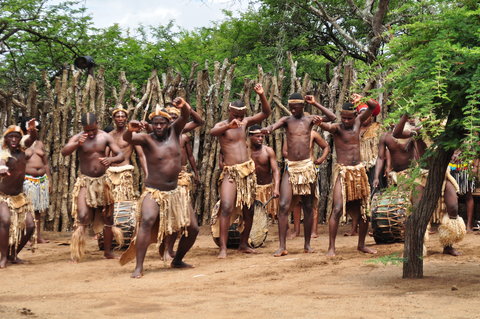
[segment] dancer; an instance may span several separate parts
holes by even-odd
[[[228,229],[230,225],[230,220],[234,209],[241,209],[243,217],[244,228],[241,234],[239,252],[250,253],[256,252],[248,246],[248,239],[252,225],[256,183],[255,165],[248,152],[246,141],[246,130],[249,126],[260,123],[271,114],[270,106],[264,93],[264,90],[261,84],[255,84],[254,89],[260,98],[262,107],[262,111],[252,116],[246,116],[246,107],[243,101],[236,101],[229,104],[228,120],[225,120],[218,123],[211,129],[210,134],[219,138],[219,141],[224,164],[223,171],[223,179],[220,187],[221,211],[219,219],[220,225],[220,250],[217,258],[226,258],[227,254],[227,247]]]
[[[73,136],[63,148],[61,152],[63,156],[68,156],[77,151],[80,167],[80,173],[74,186],[72,200],[72,214],[75,220],[74,225],[76,229],[72,235],[71,248],[71,260],[76,263],[82,259],[85,253],[85,228],[93,222],[94,233],[100,233],[103,228],[104,242],[104,257],[108,259],[116,258],[111,249],[113,235],[120,246],[124,240],[121,230],[113,225],[113,205],[114,201],[108,177],[105,173],[111,164],[123,162],[124,158],[123,153],[114,141],[112,136],[98,128],[96,117],[93,113],[87,113],[82,116],[81,120],[83,131]],[[108,157],[106,153],[108,146],[114,157]]]
[[[193,267],[182,260],[194,243],[198,232],[198,227],[195,216],[189,206],[189,195],[185,188],[178,186],[178,176],[181,170],[180,136],[190,114],[190,106],[182,98],[178,98],[173,101],[175,106],[181,110],[179,118],[172,123],[170,115],[164,110],[157,109],[149,115],[153,131],[152,133],[139,133],[145,125],[137,121],[130,121],[128,128],[123,137],[125,141],[134,145],[140,145],[143,149],[146,156],[149,175],[145,182],[145,190],[139,200],[137,208],[137,234],[127,250],[122,256],[120,261],[123,265],[134,256],[136,257],[136,266],[131,278],[139,278],[143,276],[143,264],[149,243],[157,241],[157,245],[161,245],[165,237],[178,231],[182,233],[177,252],[171,263],[172,268],[185,268]]]
[[[371,115],[377,104],[373,99],[369,99],[366,103],[368,107],[365,111],[358,116],[354,106],[364,97],[357,94],[352,94],[352,103],[348,102],[343,105],[341,113],[341,123],[330,124],[324,123],[319,124],[321,128],[328,131],[333,134],[335,148],[337,156],[337,162],[334,166],[332,181],[332,194],[329,199],[327,208],[329,216],[329,245],[327,256],[335,256],[336,252],[335,243],[340,219],[348,211],[354,216],[358,216],[359,224],[359,235],[357,249],[362,252],[373,254],[377,252],[365,246],[365,239],[368,228],[368,221],[370,188],[368,182],[365,167],[361,160],[360,153],[360,129],[363,122]]]
[[[281,118],[278,122],[266,128],[262,129],[262,133],[269,134],[275,130],[282,127],[286,128],[287,146],[287,167],[282,178],[280,190],[280,207],[278,215],[279,243],[279,248],[274,254],[275,258],[289,254],[286,248],[286,238],[288,226],[288,214],[290,207],[294,207],[297,201],[301,199],[304,215],[304,252],[309,253],[315,252],[310,245],[311,233],[313,220],[312,211],[317,175],[314,163],[310,155],[311,131],[314,124],[319,124],[323,121],[332,121],[336,118],[333,113],[315,101],[314,97],[310,95],[304,97],[298,93],[293,93],[288,100],[288,105],[292,115]],[[305,115],[304,110],[305,102],[314,106],[320,110],[326,116],[323,118],[319,116]]]
[[[8,127],[3,134],[3,140],[1,141],[0,158],[0,268],[6,268],[7,260],[13,263],[19,263],[24,262],[16,257],[31,237],[34,249],[36,242],[35,229],[35,223],[32,215],[33,211],[33,207],[29,199],[23,192],[23,186],[26,169],[26,164],[32,155],[31,151],[26,154],[25,149],[31,146],[37,138],[37,132],[34,118],[27,123],[27,129],[30,136],[21,143],[23,133],[20,127],[13,125]]]

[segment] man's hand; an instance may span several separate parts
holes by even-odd
[[[0,168],[0,177],[9,176],[10,176],[9,169],[6,165],[1,165]]]
[[[172,104],[179,109],[183,108],[186,104],[186,102],[183,98],[179,97],[178,97],[173,100]]]
[[[305,99],[305,102],[312,105],[315,104],[316,100],[315,102],[315,99],[313,95],[306,95],[304,99]]]
[[[279,190],[277,189],[276,188],[273,192],[273,197],[275,198],[279,198],[280,194]]]
[[[103,157],[99,158],[100,162],[106,167],[109,167],[112,163],[111,158],[109,157]]]
[[[27,131],[35,131],[37,130],[36,125],[36,120],[37,119],[33,118],[27,122]]]
[[[79,146],[83,145],[83,144],[86,140],[88,138],[88,134],[86,133],[84,133],[80,135],[78,140],[78,144]]]
[[[351,95],[351,100],[353,104],[358,104],[361,100],[363,97],[362,95],[355,93]]]
[[[254,86],[254,88],[255,92],[259,95],[264,94],[264,90],[262,84],[258,83]]]
[[[228,124],[228,128],[230,129],[234,129],[242,126],[243,125],[242,122],[236,119],[234,119]]]
[[[379,180],[380,179],[376,178],[374,179],[372,184],[373,188],[378,188],[379,184]]]
[[[261,131],[262,134],[271,134],[271,131],[269,127],[265,128],[262,128]]]
[[[312,122],[316,125],[320,125],[323,122],[322,117],[321,117],[317,115],[316,114],[313,118]]]
[[[141,131],[144,127],[143,123],[136,120],[133,120],[128,123],[128,130],[131,132],[137,132]]]
[[[316,165],[320,165],[326,160],[324,159],[319,158],[315,160],[314,163]]]

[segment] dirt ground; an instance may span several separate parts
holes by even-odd
[[[93,239],[88,240],[88,255],[81,264],[69,264],[69,234],[46,233],[51,242],[43,245],[33,254],[26,249],[19,256],[30,263],[22,265],[10,265],[6,270],[0,270],[0,318],[155,318],[166,316],[171,318],[341,318],[480,318],[480,237],[470,233],[458,247],[464,254],[457,258],[442,255],[437,235],[432,235],[427,245],[429,254],[424,263],[425,279],[405,280],[401,278],[402,270],[400,265],[374,263],[378,257],[402,252],[403,244],[376,245],[379,254],[375,257],[363,255],[355,250],[357,237],[338,237],[338,257],[328,258],[324,256],[327,246],[327,226],[320,226],[321,236],[313,240],[314,254],[303,254],[303,237],[287,241],[290,255],[280,258],[271,257],[277,246],[276,226],[272,226],[266,242],[257,255],[243,255],[231,249],[227,260],[216,259],[217,250],[207,228],[203,226],[197,241],[185,260],[195,265],[193,269],[181,270],[171,269],[159,259],[154,245],[151,246],[145,262],[145,276],[138,280],[129,278],[134,266],[133,262],[121,267],[116,260],[104,260]],[[367,244],[374,246],[373,238],[368,238]],[[340,234],[350,226],[339,229]]]

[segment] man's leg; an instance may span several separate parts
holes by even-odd
[[[289,176],[288,171],[285,171],[281,181],[280,190],[279,207],[279,211],[277,215],[278,221],[279,244],[279,248],[274,252],[274,256],[277,257],[283,256],[288,254],[286,247],[286,238],[288,227],[288,213],[292,203],[292,188],[289,181]]]
[[[355,201],[347,202],[347,210],[351,211],[352,215],[356,215],[356,217],[359,222],[359,230],[358,237],[359,235],[357,249],[358,250],[365,253],[375,254],[378,252],[365,246],[365,240],[368,230],[368,226],[369,224],[368,219],[364,220],[361,215],[361,203],[360,199]]]
[[[313,219],[312,206],[313,208],[314,193],[311,193],[311,195],[308,195],[302,196],[302,204],[304,215],[304,251],[306,253],[312,253],[315,251],[311,248],[310,244],[312,229]]]
[[[0,268],[6,268],[9,244],[9,239],[10,217],[10,212],[8,207],[5,202],[1,202],[0,205]]]
[[[188,233],[188,237],[183,234],[180,240],[178,245],[178,249],[171,263],[171,268],[187,268],[194,267],[184,262],[183,263],[183,259],[186,254],[191,248],[195,242],[199,231],[199,229],[196,216],[190,202],[189,206],[190,216],[190,224],[187,228]],[[171,237],[175,239],[177,233],[174,233],[175,237]]]
[[[250,206],[252,207],[243,207],[243,213],[244,229],[240,236],[240,240],[239,251],[245,253],[256,253],[256,251],[248,245],[248,241],[250,234],[253,222],[254,212],[254,205]]]
[[[90,223],[93,217],[93,209],[87,206],[86,198],[87,194],[87,189],[84,187],[79,190],[77,201],[77,228],[72,235],[72,244],[75,237],[78,242],[78,255],[72,257],[72,261],[76,263],[82,257],[83,253],[82,249],[83,249],[85,241],[85,236],[86,228]],[[75,254],[76,252],[71,251]]]
[[[445,187],[444,196],[444,200],[449,218],[454,219],[458,219],[458,199],[455,188],[450,181],[447,181]],[[462,254],[455,249],[454,249],[452,245],[444,246],[443,254],[449,254],[453,256],[458,256]]]
[[[340,217],[342,216],[343,208],[343,204],[342,189],[340,179],[340,177],[338,177],[335,183],[333,190],[333,209],[329,221],[329,246],[328,250],[326,254],[327,256],[331,257],[336,255],[335,242],[337,234]]]
[[[314,201],[314,205],[312,211],[313,217],[312,234],[312,238],[316,238],[319,236],[318,233],[318,201]]]
[[[23,261],[17,257],[18,253],[20,252],[30,239],[33,234],[35,230],[35,222],[32,213],[30,213],[30,212],[26,214],[25,225],[25,230],[23,233],[14,256],[10,256],[11,258],[11,262],[14,263],[23,263]],[[13,251],[13,246],[12,249]]]
[[[131,275],[132,278],[141,278],[143,275],[143,265],[145,256],[149,245],[151,240],[151,233],[152,227],[155,223],[155,222],[159,217],[159,207],[156,201],[148,194],[143,201],[141,210],[142,214],[139,228],[137,232],[135,243],[136,247],[136,266],[133,273]]]
[[[465,195],[466,206],[467,218],[467,227],[466,225],[467,232],[473,232],[473,227],[474,207],[474,199],[472,193],[473,192],[467,192]]]
[[[174,250],[174,245],[176,240],[178,236],[178,232],[175,232],[170,235],[167,235],[162,242],[159,247],[159,251],[160,259],[164,261],[170,261],[175,257],[176,253]]]
[[[221,212],[219,217],[220,227],[220,249],[218,257],[222,259],[227,257],[227,248],[228,232],[230,225],[230,216],[232,212],[235,207],[236,193],[236,185],[234,181],[230,180],[228,176],[225,176],[222,182],[220,193],[221,204],[220,207]]]
[[[102,214],[103,219],[104,225],[103,231],[104,241],[104,257],[107,259],[113,259],[117,257],[113,254],[112,249],[113,234],[112,227],[114,226],[113,205],[109,205],[104,207],[105,211],[105,214],[102,213],[102,208],[96,208],[94,213],[98,214]]]
[[[41,228],[42,223],[42,219],[41,212],[39,211],[35,211],[36,230],[37,238],[37,243],[41,244],[42,243],[49,243],[49,240],[44,239],[41,234],[41,232],[42,226]]]

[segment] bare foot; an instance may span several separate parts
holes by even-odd
[[[328,257],[332,257],[336,256],[335,248],[331,248],[327,251],[326,256]]]
[[[21,259],[17,257],[15,258],[9,257],[7,258],[10,263],[15,264],[23,264],[27,263],[26,261]]]
[[[304,248],[304,253],[315,253],[315,250],[309,246],[305,247]]]
[[[468,233],[472,233],[474,231],[473,228],[467,228],[466,231]]]
[[[220,251],[217,257],[217,258],[221,259],[225,259],[227,257],[227,253],[226,249],[220,249]]]
[[[164,243],[162,243],[159,248],[159,251],[160,259],[165,262],[168,262],[173,260],[174,256],[171,255],[165,248],[165,247]]]
[[[104,258],[107,259],[119,259],[119,256],[116,255],[110,252],[111,253],[106,253],[105,251],[104,256]]]
[[[293,231],[288,231],[287,238],[289,240],[293,239],[297,237],[297,234]]]
[[[443,252],[443,254],[448,254],[454,256],[458,256],[462,255],[462,253],[458,251],[451,246],[445,246]]]
[[[274,252],[273,256],[275,257],[279,257],[288,255],[288,251],[285,249],[279,248],[278,250]]]
[[[139,279],[139,278],[143,277],[143,270],[141,269],[135,269],[133,273],[132,273],[130,277],[135,279]]]
[[[42,238],[37,238],[37,243],[40,244],[49,243],[50,241],[46,239]]]
[[[356,231],[348,231],[350,232],[346,232],[345,231],[344,236],[358,236],[358,232]]]
[[[172,261],[171,263],[171,267],[174,268],[180,268],[178,269],[187,268],[194,268],[194,266],[186,263],[182,261],[176,262]]]
[[[249,247],[239,247],[238,250],[239,252],[249,254],[255,254],[259,253],[254,249]]]
[[[6,268],[7,264],[7,258],[2,258],[0,261],[0,269],[2,269]]]
[[[369,254],[376,254],[377,252],[376,250],[368,248],[369,247],[364,246],[362,247],[358,246],[357,249],[358,251]]]
[[[317,238],[320,236],[316,233],[312,233],[311,236],[311,238]]]

